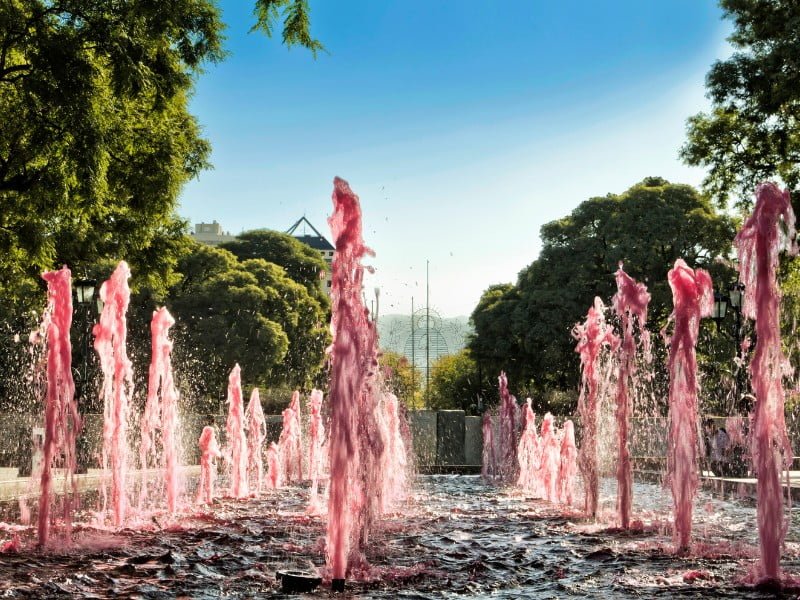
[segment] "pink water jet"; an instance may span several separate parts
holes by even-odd
[[[499,468],[497,457],[492,414],[490,410],[486,410],[483,415],[482,420],[482,438],[483,442],[482,453],[482,469],[481,474],[483,479],[488,482],[495,482],[499,476],[498,472]]]
[[[713,314],[713,291],[711,279],[708,273],[702,269],[692,270],[682,259],[678,259],[667,275],[673,294],[674,309],[670,319],[674,324],[672,334],[669,340],[669,371],[670,375],[669,396],[668,479],[672,493],[674,520],[674,535],[679,551],[685,551],[690,547],[691,538],[693,503],[699,481],[698,468],[698,417],[697,406],[698,388],[696,356],[695,350],[701,318]]]
[[[596,517],[599,497],[599,485],[598,428],[601,390],[603,378],[600,368],[603,348],[615,351],[619,342],[612,329],[605,321],[603,304],[600,298],[596,296],[593,306],[589,309],[584,323],[575,324],[572,334],[578,341],[575,347],[581,358],[582,380],[578,408],[582,430],[582,439],[579,457],[579,464],[584,483],[585,511],[590,517]]]
[[[563,504],[570,505],[573,503],[574,486],[574,481],[578,468],[577,463],[578,451],[576,447],[574,425],[570,419],[564,422],[560,450],[560,457],[558,481],[558,501]]]
[[[406,495],[407,458],[405,442],[402,435],[398,399],[393,393],[385,393],[382,400],[383,414],[381,419],[385,446],[385,450],[382,454],[381,472],[383,476],[383,488],[381,498],[381,509],[384,514],[390,512]]]
[[[332,269],[332,321],[331,374],[329,398],[331,413],[329,442],[330,470],[327,540],[326,552],[334,588],[343,590],[348,568],[356,563],[362,546],[368,538],[370,519],[364,512],[372,505],[366,501],[374,490],[366,489],[372,479],[363,479],[367,458],[361,454],[369,446],[367,416],[372,396],[367,389],[369,373],[377,368],[376,331],[362,300],[363,274],[362,258],[371,252],[364,243],[362,234],[361,211],[358,198],[351,190],[347,182],[337,177],[334,181],[333,203],[334,211],[329,220],[336,248]]]
[[[130,298],[128,282],[130,271],[126,263],[121,261],[108,280],[103,283],[100,289],[100,297],[104,304],[98,323],[93,327],[94,347],[98,354],[103,375],[102,396],[104,405],[103,441],[102,460],[104,475],[102,490],[105,510],[108,500],[105,483],[110,472],[111,483],[111,497],[110,508],[114,525],[118,527],[122,525],[128,512],[127,486],[128,474],[128,439],[129,400],[133,395],[133,378],[132,365],[126,350],[127,328],[126,314]]]
[[[750,375],[756,400],[751,431],[751,450],[755,472],[758,479],[757,494],[757,515],[760,546],[760,562],[757,575],[765,581],[780,581],[780,555],[788,523],[785,517],[780,479],[781,471],[790,469],[794,455],[786,429],[784,410],[785,399],[782,378],[789,368],[781,347],[780,328],[780,293],[777,282],[777,271],[780,250],[786,249],[792,255],[797,253],[795,238],[795,218],[788,191],[781,191],[774,183],[763,183],[757,187],[755,208],[735,239],[739,258],[740,281],[744,284],[743,315],[755,321],[755,336],[757,340],[750,367]]]
[[[269,489],[277,489],[283,486],[284,477],[283,474],[283,462],[281,458],[281,454],[280,447],[274,442],[270,444],[270,445],[267,451],[267,459],[268,471],[266,484]]]
[[[651,359],[649,332],[646,328],[647,312],[650,296],[645,285],[637,282],[625,273],[621,263],[615,275],[617,287],[617,292],[612,299],[612,305],[619,318],[622,331],[622,339],[619,349],[619,371],[617,379],[616,414],[618,440],[617,485],[617,503],[621,528],[626,529],[630,527],[632,503],[632,468],[629,442],[632,405],[631,393],[635,388],[637,368],[637,345],[635,335],[637,327],[644,360],[649,363]]]
[[[169,329],[176,323],[166,307],[154,311],[151,323],[151,345],[152,351],[149,372],[147,397],[144,411],[140,424],[141,432],[140,463],[143,470],[140,500],[140,507],[144,506],[149,492],[148,467],[163,468],[163,480],[168,512],[175,514],[181,493],[180,466],[180,451],[178,444],[179,421],[178,416],[178,394],[174,382],[171,361],[172,342],[169,338]],[[155,436],[160,430],[160,444]]]
[[[512,483],[516,481],[518,468],[517,451],[518,442],[517,438],[520,421],[520,411],[515,397],[509,393],[506,374],[501,372],[498,379],[499,384],[500,410],[499,414],[500,418],[500,475],[504,483]]]
[[[311,480],[310,503],[312,507],[316,508],[319,483],[323,469],[323,458],[322,449],[325,433],[322,418],[322,412],[323,394],[320,390],[314,389],[311,393],[309,403],[309,455],[308,459],[309,469],[309,475]]]
[[[197,503],[201,503],[210,504],[214,498],[216,477],[217,473],[216,460],[222,457],[222,453],[217,441],[215,431],[212,426],[205,426],[202,431],[198,443],[201,455],[201,471],[198,489]]]
[[[539,445],[540,460],[538,478],[539,478],[542,497],[548,501],[554,503],[558,501],[558,479],[560,463],[560,445],[554,423],[554,419],[552,413],[546,413],[542,421]]]
[[[258,496],[263,488],[263,460],[262,456],[263,444],[267,436],[266,421],[261,405],[258,389],[254,387],[245,414],[247,425],[248,469],[249,489]]]
[[[66,266],[60,270],[45,272],[42,276],[48,287],[48,303],[43,322],[46,333],[47,355],[47,388],[44,413],[45,426],[38,519],[38,546],[46,546],[50,539],[53,503],[54,499],[52,469],[59,463],[64,469],[64,501],[62,514],[65,537],[70,540],[73,502],[77,495],[77,482],[74,478],[76,463],[75,443],[82,426],[82,421],[75,398],[75,387],[72,375],[70,331],[72,316],[71,273]]]
[[[517,454],[519,467],[519,475],[517,481],[517,486],[536,495],[540,495],[539,482],[537,474],[540,464],[541,456],[538,433],[536,429],[535,416],[532,407],[532,398],[527,398],[523,410],[523,427],[520,437]],[[489,443],[491,444],[491,437]]]
[[[283,473],[286,482],[300,482],[303,478],[303,462],[300,395],[299,391],[294,391],[289,405],[283,412],[283,426],[279,440],[279,444],[283,461]]]
[[[235,498],[245,498],[248,494],[247,471],[247,443],[245,429],[243,398],[241,384],[240,368],[237,362],[233,368],[229,376],[227,401],[229,408],[226,424],[226,443],[225,456],[229,463],[229,494]]]

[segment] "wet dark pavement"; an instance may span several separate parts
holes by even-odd
[[[776,594],[754,590],[740,583],[756,559],[754,509],[748,502],[725,502],[704,494],[698,500],[695,522],[696,545],[691,556],[676,556],[672,549],[667,523],[668,495],[659,485],[636,484],[634,515],[643,522],[636,532],[622,532],[585,521],[576,511],[566,511],[510,491],[499,491],[470,476],[423,476],[408,504],[382,522],[369,541],[366,559],[370,565],[347,581],[347,596],[371,598],[632,598],[671,597],[774,598]],[[29,528],[19,530],[23,550],[0,555],[0,596],[8,598],[190,598],[194,599],[284,597],[274,573],[281,569],[324,569],[325,518],[305,515],[307,489],[289,488],[247,501],[221,500],[210,509],[185,515],[173,526],[156,516],[145,531],[105,531],[85,526],[76,527],[74,547],[59,551],[30,550],[34,532]],[[783,564],[788,573],[800,573],[797,538],[791,527]],[[613,485],[603,482],[606,511],[613,505]],[[328,578],[310,597],[330,596]],[[797,592],[785,591],[783,597],[797,597]],[[7,530],[0,537],[6,540],[12,535]]]

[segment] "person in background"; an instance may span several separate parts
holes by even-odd
[[[710,449],[711,469],[716,477],[726,476],[727,472],[728,455],[730,447],[730,438],[725,428],[717,426],[713,419],[709,418],[705,420],[704,426],[707,443],[707,447]]]

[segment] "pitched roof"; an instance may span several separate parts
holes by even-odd
[[[319,232],[307,219],[304,215],[285,232],[291,235],[303,243],[317,250],[326,250],[330,251],[335,250],[334,246],[323,236]],[[302,235],[295,235],[294,233],[301,223],[305,223],[316,235],[310,235],[304,232]]]

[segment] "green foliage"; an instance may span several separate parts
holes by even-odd
[[[706,84],[713,106],[711,114],[699,113],[688,120],[688,140],[681,152],[682,159],[690,165],[708,167],[709,171],[703,187],[716,198],[720,206],[725,206],[731,195],[738,195],[736,204],[743,208],[752,206],[754,187],[759,181],[780,178],[790,189],[797,189],[800,183],[800,58],[800,37],[796,34],[800,26],[800,3],[790,0],[719,0],[726,17],[734,21],[735,29],[729,40],[736,50],[730,58],[715,63],[708,74]]]
[[[139,274],[152,273],[163,279],[169,277],[170,260],[149,262],[158,254],[152,250],[175,243],[183,227],[173,214],[181,186],[207,164],[208,144],[199,137],[199,127],[186,108],[193,75],[203,63],[221,58],[219,11],[211,1],[189,0],[165,3],[130,2],[119,4],[87,0],[55,3],[38,0],[17,0],[0,4],[0,184],[0,287],[10,291],[24,278],[37,279],[40,271],[66,263],[80,271],[100,256],[125,257]]]
[[[173,273],[185,227],[175,214],[179,193],[186,181],[208,166],[210,146],[187,107],[194,81],[205,64],[223,59],[223,24],[215,0],[172,0],[168,2],[84,0],[8,0],[0,3],[0,246],[0,290],[7,298],[27,281],[41,288],[39,273],[68,263],[78,275],[102,258],[127,259],[134,274],[132,288],[146,286],[163,292],[175,281]],[[308,3],[260,0],[256,9],[267,11],[259,17],[257,27],[271,23],[271,16],[285,11],[284,43],[320,50],[319,42],[308,36]],[[41,304],[42,295],[31,304]]]
[[[325,51],[324,45],[310,35],[310,26],[309,9],[307,0],[257,0],[255,9],[256,23],[253,27],[252,31],[261,31],[271,38],[275,23],[284,13],[283,42],[288,46],[299,45],[310,50],[315,59],[319,51]]]
[[[709,269],[715,281],[727,283],[733,280],[731,270],[715,259],[729,253],[735,225],[727,216],[718,214],[706,198],[687,185],[672,184],[660,178],[648,178],[621,194],[593,198],[582,203],[568,216],[544,225],[541,234],[543,246],[539,258],[520,272],[516,286],[495,286],[486,291],[472,317],[476,334],[469,344],[477,361],[486,361],[495,371],[504,368],[509,374],[509,380],[536,397],[536,390],[576,388],[580,373],[571,330],[585,315],[595,296],[599,296],[608,304],[616,289],[613,275],[621,261],[632,277],[647,284],[652,296],[648,318],[649,326],[655,334],[660,330],[672,309],[671,293],[665,276],[678,257],[683,258],[691,265]]]
[[[513,319],[519,298],[518,290],[513,284],[498,284],[490,287],[483,293],[471,316],[471,322],[474,333],[470,337],[468,344],[472,356],[480,366],[482,372],[496,376],[504,369],[513,381],[519,381],[519,376],[523,369],[519,361],[520,357],[519,346],[513,332]]]
[[[322,305],[327,309],[329,305],[329,301],[320,284],[328,268],[320,252],[304,244],[288,234],[267,229],[259,229],[245,232],[239,235],[236,240],[221,244],[220,247],[231,252],[241,260],[259,258],[281,266],[293,280],[304,285],[309,293]]]
[[[258,259],[240,261],[229,251],[193,242],[178,263],[178,271],[184,275],[183,280],[171,289],[167,306],[176,318],[178,363],[183,365],[185,375],[201,374],[194,382],[193,395],[199,398],[208,397],[220,399],[224,397],[228,373],[236,362],[242,367],[242,379],[247,386],[308,386],[321,367],[325,348],[329,343],[324,312],[317,301],[308,294],[305,287],[289,278],[280,266]]]
[[[379,366],[387,389],[397,396],[400,401],[408,408],[417,408],[416,402],[421,380],[420,374],[406,357],[396,352],[384,350],[379,357]]]
[[[472,414],[478,414],[478,399],[481,395],[481,384],[478,371],[478,366],[468,349],[464,349],[457,353],[440,357],[431,365],[430,381],[428,393],[430,409],[460,409]]]

